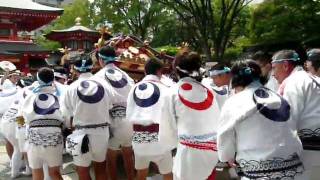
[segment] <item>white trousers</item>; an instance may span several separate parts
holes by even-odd
[[[19,145],[17,138],[16,139],[14,135],[9,135],[11,136],[6,136],[7,140],[11,143],[14,149],[12,156],[11,163],[12,167],[11,168],[11,176],[14,177],[18,176],[19,175],[19,171],[23,163],[22,154],[20,150]]]

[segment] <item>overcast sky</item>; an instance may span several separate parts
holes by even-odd
[[[254,1],[251,3],[255,4],[260,3],[264,0],[253,0]],[[90,0],[88,1],[93,2],[95,0]]]
[[[252,4],[253,3],[260,3],[264,0],[253,0]]]
[[[253,0],[253,3],[259,3],[263,1],[264,0]],[[89,0],[91,2],[95,0]]]

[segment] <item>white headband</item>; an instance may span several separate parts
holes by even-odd
[[[287,59],[276,59],[271,62],[272,63],[280,63],[286,61],[298,61],[301,59],[299,58],[295,59],[297,58],[289,58]]]
[[[181,69],[179,66],[176,66],[176,69],[183,73],[184,73],[190,76],[191,77],[196,77],[200,75],[199,71],[194,71],[190,72],[186,70]]]
[[[67,79],[67,75],[65,74],[63,74],[59,72],[54,72],[54,77],[62,78],[63,79]]]
[[[215,70],[209,71],[209,75],[210,77],[219,75],[229,73],[231,71],[229,67],[224,67],[224,69],[220,70]]]

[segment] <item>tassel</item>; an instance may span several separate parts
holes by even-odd
[[[89,139],[87,133],[83,138],[81,146],[81,153],[84,154],[88,153],[89,151]]]

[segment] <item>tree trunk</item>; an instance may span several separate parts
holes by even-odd
[[[203,50],[206,57],[206,61],[208,62],[212,61],[212,57],[210,45],[209,47],[208,43],[201,43],[203,44],[202,47],[203,45]]]
[[[222,61],[224,54],[224,52],[222,52],[222,47],[221,49],[220,44],[216,44],[215,42],[214,46],[215,54],[214,52],[214,57],[215,61],[220,62]]]

